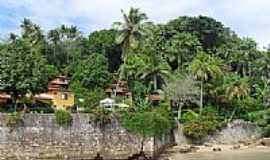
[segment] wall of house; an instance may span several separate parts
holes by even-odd
[[[56,92],[56,94],[53,94],[54,98],[53,101],[53,105],[57,107],[64,107],[62,108],[70,107],[74,106],[74,102],[75,104],[74,99],[75,99],[74,97],[74,93],[70,92],[63,92],[65,91],[61,92],[60,91]],[[62,96],[63,94],[67,94],[67,99],[63,99]]]
[[[126,158],[135,153],[139,152],[140,146],[140,137],[130,134],[115,121],[110,124],[103,127],[89,122],[89,114],[73,114],[73,122],[71,126],[67,127],[59,126],[55,121],[54,115],[28,114],[24,115],[23,125],[15,127],[8,127],[5,125],[7,116],[3,114],[0,114],[0,158],[16,158],[20,157],[33,159],[42,158],[46,159],[88,158],[94,157],[98,152],[106,158]],[[171,143],[170,138],[167,136],[161,138],[157,137],[148,139],[145,144],[145,152],[152,155],[166,146]]]

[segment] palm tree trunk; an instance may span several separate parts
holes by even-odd
[[[158,86],[157,82],[158,84],[157,79],[157,75],[155,75],[153,76],[154,86],[154,90],[156,91],[158,87],[157,84]]]
[[[178,55],[178,61],[177,59],[178,63],[178,71],[181,72],[182,70],[182,60],[181,55]]]
[[[242,67],[243,73],[243,77],[246,77],[247,74],[246,67],[243,63]]]
[[[182,119],[181,118],[182,106],[181,104],[178,104],[178,120]]]
[[[143,152],[144,150],[144,145],[145,137],[143,136],[142,138],[140,151]]]
[[[18,94],[16,93],[15,92],[12,96],[12,102],[14,106],[14,112],[18,111],[17,110],[18,100],[17,101],[18,97]]]
[[[229,120],[229,122],[231,122],[236,112],[237,108],[238,107],[234,107],[234,109]]]
[[[200,98],[200,116],[202,114],[203,104],[203,81],[201,81],[201,85]]]

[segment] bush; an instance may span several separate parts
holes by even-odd
[[[72,124],[72,116],[70,112],[63,110],[58,110],[55,112],[55,116],[57,124],[65,126],[68,126]]]
[[[197,119],[199,115],[193,111],[192,110],[188,110],[187,112],[183,114],[181,121],[181,122],[185,123],[193,121]]]
[[[112,113],[113,112],[109,110],[102,107],[98,107],[96,108],[91,111],[90,118],[90,122],[94,122],[95,124],[101,126],[99,127],[104,127],[108,124],[111,123],[113,117]]]
[[[220,128],[219,122],[217,121],[206,121],[198,119],[188,123],[184,124],[184,135],[191,139],[198,140],[203,138],[209,135],[209,134],[213,134],[214,132]]]
[[[23,119],[21,113],[17,112],[12,112],[14,113],[8,114],[6,121],[6,126],[11,127],[13,127],[23,124]]]
[[[208,129],[209,125],[208,125],[204,122],[202,122],[197,120],[195,121],[194,121],[184,124],[184,128],[183,129],[184,135],[188,137],[189,138],[195,139],[196,140],[206,137],[208,134]]]
[[[270,109],[266,109],[268,110],[265,110],[254,112],[249,113],[248,117],[251,122],[255,122],[258,126],[262,128],[264,138],[265,137],[270,137]]]
[[[270,125],[270,109],[261,111],[253,112],[252,112],[248,114],[248,120],[252,122],[254,122],[261,127],[266,127],[269,123]]]
[[[270,137],[270,124],[269,124],[265,127],[263,127],[263,136],[266,137]]]
[[[224,121],[224,118],[219,116],[218,116],[216,111],[210,108],[203,110],[203,115],[201,116],[199,116],[191,111],[184,114],[183,117],[185,121],[184,126],[184,135],[188,137],[189,138],[196,140],[201,139],[209,135],[214,133],[224,127],[227,123],[227,121]],[[208,112],[205,111],[208,110]]]
[[[123,125],[128,131],[132,133],[137,134],[143,137],[141,143],[141,151],[143,151],[144,141],[146,137],[159,136],[161,136],[167,132],[169,132],[172,127],[172,125],[169,119],[165,116],[165,113],[160,113],[156,111],[146,111],[142,112],[136,112],[129,116],[125,116],[125,118],[122,123],[123,123]]]
[[[129,131],[133,133],[141,135],[145,137],[156,136],[162,135],[163,134],[167,132],[172,127],[170,121],[167,117],[168,116],[164,116],[164,113],[158,113],[157,111],[154,111],[150,112],[138,112],[131,115],[127,117],[127,115],[123,121],[123,126]]]

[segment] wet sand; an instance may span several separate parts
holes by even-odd
[[[232,150],[229,146],[224,148],[224,145],[223,147],[223,151],[219,152],[214,152],[210,150],[199,150],[198,152],[185,154],[175,153],[168,157],[169,160],[270,160],[270,149],[268,148],[248,148],[244,149]]]

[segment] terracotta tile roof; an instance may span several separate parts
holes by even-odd
[[[0,98],[3,99],[10,99],[12,97],[10,95],[4,92],[0,92]]]
[[[37,99],[41,99],[52,100],[53,98],[53,96],[49,94],[45,93],[41,93],[41,94],[36,95],[33,97]]]
[[[150,101],[160,101],[161,98],[160,95],[149,95],[148,97]]]
[[[105,91],[107,93],[112,93],[112,89],[110,88],[106,88]]]

